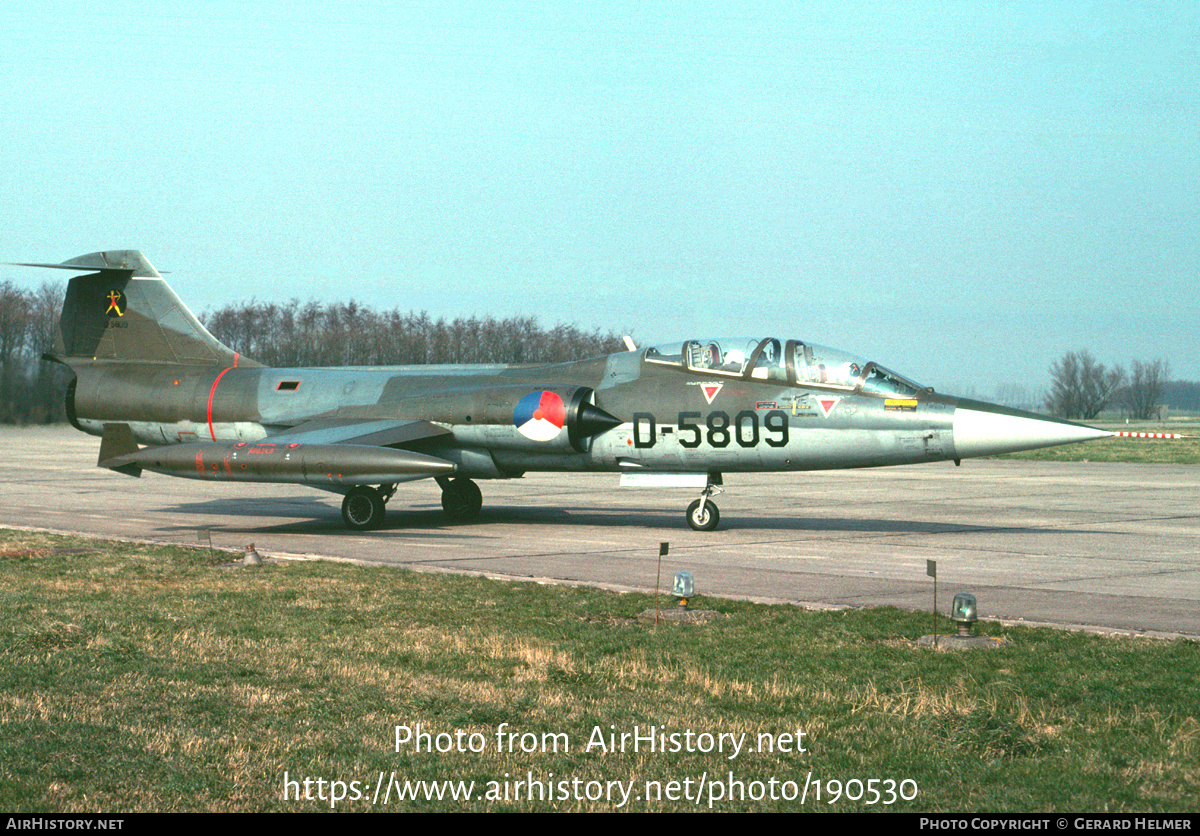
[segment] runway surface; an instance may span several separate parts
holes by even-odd
[[[252,541],[262,555],[317,556],[412,567],[653,591],[660,541],[671,545],[662,576],[688,568],[702,594],[824,606],[890,605],[917,610],[931,608],[934,582],[926,575],[926,559],[938,561],[939,606],[944,612],[958,590],[976,594],[981,618],[1200,638],[1200,466],[969,460],[899,468],[800,474],[726,475],[726,493],[718,497],[722,523],[715,533],[697,533],[687,527],[682,511],[694,497],[687,489],[618,489],[616,474],[535,474],[513,481],[481,482],[485,509],[472,523],[450,525],[441,513],[439,488],[431,480],[402,485],[390,504],[384,529],[355,534],[342,527],[339,496],[302,487],[198,482],[151,474],[135,479],[95,468],[99,440],[68,428],[0,428],[10,464],[0,476],[0,525],[194,545],[206,530],[215,546],[240,549]]]

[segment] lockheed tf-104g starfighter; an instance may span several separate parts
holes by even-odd
[[[61,264],[24,265],[77,270],[67,291],[56,348],[49,356],[73,369],[65,407],[74,427],[101,437],[98,465],[136,477],[144,470],[202,480],[297,483],[343,494],[343,521],[352,529],[376,528],[400,483],[433,477],[441,487],[443,509],[452,520],[469,520],[482,509],[477,479],[511,479],[532,471],[621,473],[621,484],[690,487],[699,494],[685,512],[692,529],[712,530],[720,517],[712,497],[728,473],[873,467],[961,459],[1099,438],[1109,433],[1069,422],[935,392],[864,358],[789,336],[686,339],[602,357],[546,366],[480,365],[286,369],[264,367],[220,343],[201,325],[142,254],[134,250],[87,254]]]

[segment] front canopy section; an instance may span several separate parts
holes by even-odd
[[[848,392],[857,391],[888,397],[913,397],[927,389],[875,363],[843,351],[794,339],[726,337],[695,340],[647,348],[644,354],[645,362],[708,375],[774,381],[787,385]]]

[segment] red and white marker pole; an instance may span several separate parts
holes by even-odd
[[[1141,438],[1170,439],[1180,439],[1186,437],[1179,434],[1157,433],[1131,432],[1116,432],[1115,435],[1120,437]]]

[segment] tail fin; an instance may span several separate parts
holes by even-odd
[[[26,265],[93,272],[70,279],[53,356],[67,363],[73,358],[103,360],[161,362],[193,365],[258,366],[222,344],[206,330],[141,253],[132,249],[92,253],[58,264]]]

